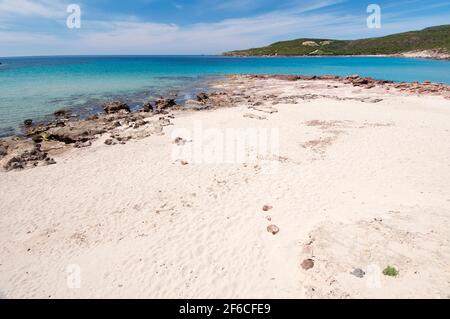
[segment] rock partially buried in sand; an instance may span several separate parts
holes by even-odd
[[[185,101],[185,108],[189,109],[200,110],[208,108],[208,107],[205,103],[190,99]]]
[[[180,137],[176,137],[178,138],[175,138],[173,143],[179,146],[185,145],[186,141],[186,140]]]
[[[106,139],[104,143],[104,144],[109,145],[114,145],[117,143],[112,139]]]
[[[250,113],[247,113],[243,115],[243,117],[255,119],[260,120],[264,120],[268,119],[264,116],[262,116]]]
[[[251,106],[248,108],[258,111],[270,114],[279,112],[278,111],[278,110],[272,107],[258,106]]]
[[[314,261],[311,259],[306,259],[301,263],[301,267],[305,270],[308,270],[314,267]]]
[[[276,235],[279,231],[279,227],[275,225],[270,225],[267,227],[267,231],[273,234],[274,235]]]
[[[108,102],[103,105],[103,108],[105,112],[109,114],[116,113],[122,110],[127,111],[125,112],[130,112],[129,106],[125,103],[120,101],[111,101],[113,102]]]
[[[90,141],[83,142],[79,141],[80,142],[77,142],[73,145],[75,149],[76,148],[81,148],[88,147],[92,145],[92,142]]]
[[[362,278],[365,276],[365,272],[361,269],[359,268],[357,268],[353,270],[350,274],[354,275],[355,277]]]

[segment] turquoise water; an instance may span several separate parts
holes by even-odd
[[[63,108],[73,109],[82,114],[99,111],[102,102],[109,99],[120,98],[128,102],[133,107],[137,107],[144,101],[154,98],[159,95],[176,94],[179,100],[183,100],[204,89],[209,78],[229,74],[259,74],[348,75],[357,74],[381,79],[410,82],[426,80],[450,84],[450,62],[386,57],[310,57],[274,58],[250,58],[207,56],[140,56],[98,57],[44,57],[22,58],[0,58],[0,131],[0,135],[8,135],[20,132],[20,126],[24,119],[44,120],[56,110]]]

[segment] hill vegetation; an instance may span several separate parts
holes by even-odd
[[[234,51],[224,53],[224,55],[233,56],[308,56],[364,55],[392,55],[410,52],[427,51],[446,55],[450,54],[450,25],[442,25],[421,30],[402,33],[382,37],[354,40],[346,40],[303,38],[294,40],[277,42],[265,47]]]

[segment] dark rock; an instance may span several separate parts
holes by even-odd
[[[36,135],[32,137],[32,140],[36,143],[41,143],[43,140],[42,136],[38,135]]]
[[[270,225],[267,227],[267,231],[273,234],[274,235],[276,235],[279,231],[279,227],[275,225]]]
[[[75,148],[81,148],[88,147],[92,145],[92,142],[90,141],[83,142],[79,141],[80,142],[76,142],[74,145]]]
[[[179,137],[175,138],[175,139],[173,143],[179,145],[179,146],[184,145],[185,145],[186,141],[186,140],[180,137]]]
[[[99,118],[99,117],[96,113],[95,115],[92,115],[86,118],[86,120],[91,121],[100,119]]]
[[[59,120],[55,122],[55,126],[58,127],[62,127],[66,126],[65,122],[60,120]]]
[[[314,260],[310,259],[306,259],[301,263],[301,267],[305,270],[308,270],[314,267]]]
[[[112,140],[114,139],[108,139],[103,142],[107,145],[112,145],[117,144]]]
[[[357,268],[353,270],[350,274],[351,274],[359,278],[363,278],[365,276],[365,272],[361,269],[359,268]]]
[[[19,157],[13,157],[4,165],[4,169],[7,171],[22,169],[24,168],[24,166]]]
[[[31,126],[33,124],[33,120],[31,119],[28,119],[24,120],[24,125],[27,127]]]
[[[153,112],[153,108],[154,109],[151,103],[147,102],[145,103],[144,103],[143,107],[143,111],[146,112]]]
[[[174,99],[169,99],[161,98],[155,101],[155,107],[154,111],[158,113],[160,113],[164,110],[171,108],[177,105]]]
[[[209,99],[209,97],[207,93],[202,93],[204,92],[200,93],[197,96],[197,101],[200,102],[204,102]]]
[[[262,209],[264,210],[262,211],[268,211],[272,209],[273,207],[269,205],[264,205]]]
[[[365,78],[358,78],[352,81],[353,85],[358,86],[360,86],[365,85],[369,83],[369,79]]]
[[[116,113],[122,110],[127,111],[125,112],[130,112],[130,108],[129,107],[126,103],[119,101],[111,101],[113,102],[108,102],[103,105],[103,108],[105,112],[109,114]]]
[[[44,163],[46,164],[44,165],[52,165],[56,164],[56,161],[52,158],[46,158]]]
[[[53,113],[54,115],[54,116],[58,117],[62,117],[67,115],[67,114],[66,110],[62,109],[61,109],[59,110],[58,110]]]

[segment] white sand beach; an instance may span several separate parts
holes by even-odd
[[[450,100],[440,96],[420,95],[377,87],[366,89],[334,81],[295,81],[233,77],[218,83],[214,87],[252,100],[209,111],[178,111],[168,115],[172,124],[150,136],[115,145],[104,145],[109,134],[104,134],[89,147],[52,154],[58,164],[0,173],[0,298],[407,298],[450,298]],[[231,160],[212,163],[187,156],[177,161],[174,155],[200,144],[207,148],[218,146],[217,138],[228,129],[246,129],[279,134],[277,152],[246,163]],[[381,274],[388,265],[400,271],[395,278]],[[311,259],[315,265],[306,271],[301,265],[305,259]],[[274,235],[267,230],[268,225],[276,225],[280,231]],[[350,273],[356,269],[364,271],[362,278]],[[200,127],[205,134],[196,136],[194,130]]]

